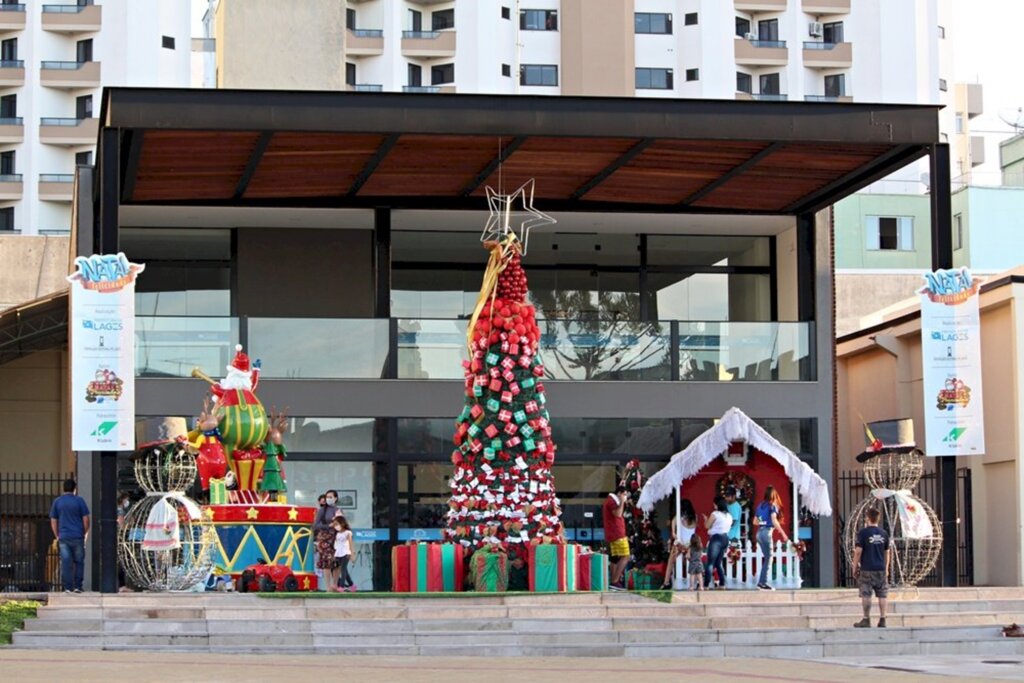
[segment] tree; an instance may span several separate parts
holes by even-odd
[[[655,510],[646,515],[637,505],[643,485],[643,475],[639,460],[633,459],[627,464],[623,477],[629,496],[624,512],[627,533],[632,554],[637,566],[642,568],[650,564],[666,562],[667,554],[657,526]]]
[[[555,457],[543,383],[544,369],[537,352],[540,335],[533,306],[526,303],[527,283],[516,241],[487,244],[491,253],[480,302],[471,322],[468,340],[470,355],[465,365],[465,404],[456,422],[452,460],[455,470],[450,482],[451,493],[446,530],[446,538],[474,549],[487,544],[498,544],[512,552],[535,540],[562,538],[561,512],[550,470]]]

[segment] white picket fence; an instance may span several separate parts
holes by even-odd
[[[762,556],[759,548],[748,540],[741,545],[741,557],[734,563],[730,562],[727,555],[725,561],[726,578],[725,585],[727,589],[756,589],[762,561]],[[799,557],[791,545],[777,541],[774,546],[768,572],[768,583],[775,588],[797,589],[802,586]],[[687,585],[685,569],[682,557],[676,559],[676,570],[674,574],[674,589],[683,590]]]

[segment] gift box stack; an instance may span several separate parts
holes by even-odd
[[[392,592],[459,592],[463,591],[464,561],[464,548],[457,544],[412,543],[402,546],[397,546],[392,549]]]
[[[543,382],[544,369],[537,354],[540,336],[533,307],[525,303],[527,284],[515,241],[494,245],[475,317],[468,336],[469,359],[465,361],[465,406],[456,421],[452,459],[455,469],[450,481],[451,493],[445,538],[472,550],[492,544],[506,549],[536,540],[556,540],[561,534],[560,510],[551,471],[555,453]]]
[[[478,592],[504,592],[508,589],[509,567],[509,559],[506,553],[500,550],[496,546],[487,546],[475,552],[470,559],[470,574],[474,589]]]
[[[608,590],[608,578],[609,574],[608,555],[601,553],[588,553],[579,555],[577,563],[577,591],[591,591],[600,592]]]
[[[665,571],[665,564],[659,565],[649,565],[643,568],[635,568],[628,570],[626,578],[626,587],[631,590],[654,590],[659,589],[663,582]]]
[[[574,544],[552,543],[530,545],[528,557],[529,587],[530,592],[569,592],[577,590],[576,584],[579,546]]]

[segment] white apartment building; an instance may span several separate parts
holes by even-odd
[[[46,4],[34,1],[19,3],[4,0],[0,5],[0,234],[20,233],[25,235],[67,233],[70,227],[73,180],[76,164],[91,164],[98,131],[100,98],[103,86],[145,86],[188,87],[190,83],[190,3],[186,0],[79,0],[65,4]]]

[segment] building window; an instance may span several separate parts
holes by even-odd
[[[503,6],[502,8],[501,6],[501,18],[503,19],[510,20],[510,8],[508,7]]]
[[[955,116],[955,133],[960,134],[964,133],[964,120],[963,113],[958,112]]]
[[[82,165],[87,166],[91,166],[93,162],[93,151],[85,151],[83,152],[79,152],[75,154],[75,162],[76,166]]]
[[[431,67],[431,84],[434,85],[453,83],[455,79],[455,67],[454,63],[449,63]]]
[[[415,64],[409,64],[407,69],[408,83],[409,87],[422,87],[422,67]]]
[[[346,24],[347,28],[354,31],[357,27],[356,10],[352,8],[346,8]]]
[[[693,13],[686,13],[684,16],[684,25],[698,25],[698,13]]]
[[[0,60],[6,62],[18,60],[18,43],[17,38],[12,38],[1,41],[0,44]]]
[[[946,30],[944,26],[938,26],[938,37],[941,39],[945,39],[946,35]]]
[[[84,95],[76,98],[76,118],[81,119],[93,118],[93,95]]]
[[[825,91],[825,96],[828,97],[836,98],[845,96],[845,74],[837,74],[835,75],[828,75],[824,77]]]
[[[685,73],[686,81],[695,81],[699,80],[699,69],[694,68],[692,69],[687,69]]]
[[[453,29],[455,26],[455,16],[454,9],[447,9],[433,12],[431,16],[432,24],[432,30],[436,31],[448,29]]]
[[[7,119],[12,119],[17,117],[17,94],[11,94],[0,97],[0,118]]]
[[[175,38],[170,36],[162,36],[162,47],[166,49],[175,50]]]
[[[520,30],[555,31],[558,29],[558,23],[557,10],[522,10],[520,13]]]
[[[15,151],[8,151],[0,153],[0,175],[7,176],[16,174],[15,165]]]
[[[751,33],[751,21],[742,17],[736,17],[735,22],[735,31],[737,37],[744,38]]]
[[[346,85],[355,86],[357,82],[357,68],[355,63],[350,62],[346,62],[345,69],[346,67]]]
[[[509,64],[501,64],[501,75],[504,77],[511,77],[511,68]]]
[[[866,221],[867,250],[898,251],[910,251],[914,250],[913,229],[913,217],[867,216]]]
[[[410,9],[408,14],[409,20],[409,31],[416,32],[422,32],[422,12]]]
[[[772,73],[759,76],[760,94],[765,95],[780,95],[780,73]]]
[[[671,89],[674,87],[673,80],[673,71],[670,69],[648,68],[636,68],[635,73],[635,85],[636,89]]]
[[[948,91],[948,87],[946,79],[939,79],[939,90],[944,92]]]
[[[522,65],[520,71],[520,84],[530,86],[558,86],[558,67],[555,65]]]
[[[672,34],[672,15],[665,13],[635,13],[635,33],[640,34]]]
[[[823,23],[823,42],[833,44],[844,42],[843,22]]]
[[[9,232],[14,231],[14,207],[7,207],[3,208],[0,208],[0,232]]]
[[[960,250],[963,246],[963,229],[962,214],[959,213],[954,215],[953,220],[953,246],[954,250]]]
[[[752,76],[749,74],[741,72],[736,72],[736,88],[738,92],[752,94]]]
[[[93,62],[93,40],[91,39],[77,41],[76,55],[77,61],[80,63]]]
[[[779,41],[779,33],[778,28],[779,24],[778,19],[771,19],[769,20],[763,20],[758,22],[758,32],[757,39],[760,41]]]

